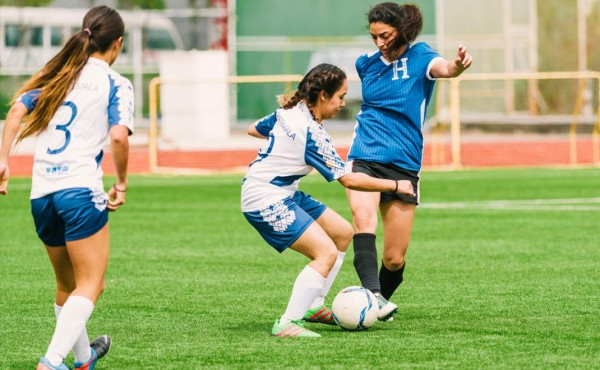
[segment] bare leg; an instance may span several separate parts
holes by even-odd
[[[87,238],[67,243],[66,254],[62,251],[49,250],[49,254],[57,279],[57,300],[64,298],[66,292],[72,288],[72,277],[74,273],[75,287],[65,301],[58,318],[54,334],[45,356],[51,363],[56,365],[63,361],[71,349],[75,349],[75,345],[89,347],[89,342],[85,328],[86,323],[94,308],[95,303],[104,289],[104,274],[108,263],[109,243],[109,236],[108,225],[105,225],[99,232]],[[82,339],[86,343],[81,343]],[[86,360],[80,358],[76,360]]]
[[[66,247],[53,247],[45,246],[55,273],[57,288],[55,302],[55,312],[57,320],[68,297],[75,288],[75,277],[72,263]],[[82,332],[75,343],[72,350],[76,361],[85,361],[91,355],[89,339],[85,326]]]
[[[403,280],[406,253],[409,245],[416,207],[415,204],[398,201],[391,201],[380,205],[383,224],[384,235],[383,259],[379,277],[382,296],[387,299],[391,297]]]
[[[317,308],[322,307],[325,303],[325,298],[329,292],[341,268],[348,247],[353,237],[353,231],[350,223],[334,211],[328,208],[326,210],[316,221],[333,241],[338,251],[336,260],[325,281],[322,291],[309,308]]]

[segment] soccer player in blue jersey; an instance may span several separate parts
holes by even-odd
[[[291,97],[282,99],[280,109],[251,125],[247,131],[251,136],[269,139],[249,167],[242,184],[241,207],[246,218],[267,242],[280,253],[289,248],[308,257],[311,261],[300,273],[296,279],[286,311],[273,325],[271,334],[278,337],[320,337],[320,335],[303,327],[303,320],[328,324],[334,324],[331,311],[325,305],[324,300],[340,269],[346,250],[352,239],[352,228],[349,222],[317,200],[298,190],[299,180],[315,169],[328,181],[338,180],[344,187],[365,191],[389,192],[414,196],[411,181],[379,179],[350,171],[335,149],[321,121],[332,118],[345,105],[344,98],[347,92],[347,82],[345,73],[334,65],[322,64],[312,69],[299,84],[297,92]]]
[[[87,335],[86,324],[104,287],[104,278],[109,252],[108,210],[114,211],[124,204],[127,187],[128,137],[133,131],[133,92],[131,83],[109,67],[118,57],[123,45],[124,24],[120,15],[114,10],[105,6],[97,6],[87,12],[83,20],[82,29],[71,37],[60,52],[47,63],[41,71],[32,76],[16,94],[5,121],[0,149],[0,194],[7,194],[9,174],[8,157],[15,138],[19,141],[30,136],[37,136],[37,141],[32,174],[31,205],[36,230],[45,247],[54,270],[56,280],[55,311],[57,319],[54,333],[46,352],[37,365],[37,370],[69,369],[63,361],[71,350],[75,356],[74,369],[93,369],[99,358],[103,357],[110,348],[111,338],[103,335],[90,343]],[[117,180],[106,194],[104,190],[101,164],[106,137],[109,137]],[[25,119],[24,130],[17,136],[19,128]]]
[[[379,302],[380,309],[378,318],[383,321],[392,319],[398,308],[396,304],[388,301],[402,281],[405,267],[405,256],[409,244],[416,206],[419,202],[419,183],[423,152],[423,126],[427,107],[437,78],[450,78],[458,76],[472,64],[472,58],[465,47],[460,45],[455,60],[446,61],[425,42],[414,43],[422,28],[422,15],[416,5],[401,5],[391,2],[384,2],[374,6],[368,14],[369,31],[378,51],[360,56],[356,62],[356,68],[361,81],[363,99],[348,157],[352,164],[352,171],[384,179],[411,180],[416,195],[399,194],[387,191],[379,193],[346,190],[351,208],[355,233],[353,240],[355,254],[354,265],[363,286],[374,292]],[[379,276],[375,235],[378,224],[378,208],[383,222],[383,256]]]

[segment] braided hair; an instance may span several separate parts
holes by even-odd
[[[279,104],[285,109],[290,109],[297,105],[302,100],[306,101],[307,105],[311,107],[315,105],[321,92],[324,91],[327,97],[331,97],[343,84],[346,79],[346,74],[338,67],[327,63],[323,63],[316,66],[307,73],[299,84],[296,92],[291,96],[279,96]]]

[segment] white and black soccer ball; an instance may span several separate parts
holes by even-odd
[[[374,325],[377,320],[379,308],[374,294],[366,288],[358,286],[350,286],[340,291],[333,300],[332,309],[335,322],[342,328],[348,330],[364,330]]]

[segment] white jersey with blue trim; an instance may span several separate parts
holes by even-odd
[[[94,189],[103,189],[101,162],[110,127],[117,124],[126,126],[132,134],[134,128],[133,105],[134,99],[131,82],[115,71],[104,61],[90,57],[73,87],[49,123],[48,127],[37,136],[36,148],[32,176],[32,186],[30,198],[35,199],[63,189],[82,187]],[[25,93],[16,100],[25,104],[30,113],[36,107],[39,90],[34,90]]]
[[[396,60],[390,63],[382,55],[380,51],[360,56],[356,62],[356,69],[361,80],[363,101],[357,117],[353,140],[349,151],[348,160],[358,159],[395,165],[401,168],[419,172],[422,164],[423,139],[422,128],[425,121],[425,113],[433,91],[435,79],[430,76],[430,70],[434,63],[443,58],[426,43],[421,42],[414,44],[409,44],[405,52]]]
[[[290,110],[282,108],[256,122],[256,128],[259,133],[268,138],[266,145],[261,148],[256,159],[250,164],[242,185],[241,206],[243,212],[248,212],[260,210],[287,197],[291,197],[298,189],[300,179],[310,173],[315,168],[329,183],[351,172],[350,166],[346,166],[334,147],[328,134],[322,125],[315,121],[306,105],[302,101]]]

